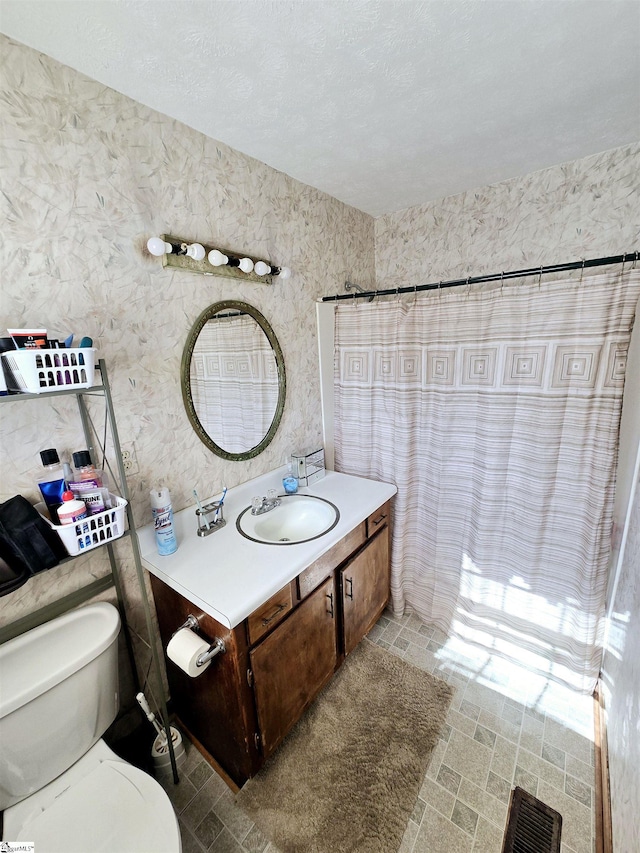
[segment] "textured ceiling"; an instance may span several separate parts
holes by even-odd
[[[445,0],[424,3],[411,0],[278,0],[1,0],[0,31],[157,110],[371,214],[383,214],[640,140],[640,4],[635,0]]]

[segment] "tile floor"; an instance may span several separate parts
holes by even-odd
[[[386,611],[368,638],[408,661],[443,678],[456,687],[454,699],[413,810],[399,853],[500,853],[511,787],[519,785],[563,814],[562,853],[592,853],[594,849],[594,754],[591,733],[592,707],[590,698],[554,688],[532,700],[529,695],[519,702],[511,679],[507,696],[487,680],[487,665],[475,667],[438,631],[410,614],[397,618]],[[190,749],[180,785],[165,784],[179,818],[185,853],[279,853],[235,803],[234,796],[196,750]]]

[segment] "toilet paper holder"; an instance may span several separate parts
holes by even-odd
[[[225,652],[226,648],[223,639],[215,638],[207,651],[202,653],[196,660],[196,666],[200,667],[205,665],[209,661],[219,654]],[[196,630],[198,629],[198,620],[190,613],[183,624],[172,634],[172,638],[181,630],[185,628]]]

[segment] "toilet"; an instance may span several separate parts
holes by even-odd
[[[44,853],[82,853],[102,851],[128,853],[181,853],[181,842],[177,818],[167,794],[153,777],[118,757],[101,738],[118,712],[117,640],[121,621],[117,609],[108,603],[96,603],[70,612],[0,645],[0,810],[4,810],[2,838],[7,841],[29,841]]]

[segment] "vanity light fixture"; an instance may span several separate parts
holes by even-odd
[[[287,267],[281,267],[273,266],[262,261],[258,261],[255,265],[254,269],[256,274],[260,276],[270,275],[274,275],[286,280],[291,277],[291,270]]]
[[[214,249],[208,253],[208,260],[210,264],[217,267],[226,265],[239,268],[243,273],[251,273],[254,269],[254,264],[252,260],[246,257],[242,258],[238,258],[226,255],[218,250]]]
[[[169,242],[160,237],[151,237],[147,242],[147,248],[150,253],[155,256],[162,256],[166,254],[174,253],[177,255],[185,255],[196,260],[203,260],[205,256],[205,248],[199,243],[188,244],[184,242],[178,244]]]
[[[284,280],[291,278],[291,270],[287,267],[279,267],[263,260],[247,257],[242,257],[229,251],[206,247],[198,243],[189,244],[171,236],[165,235],[158,237],[150,237],[147,242],[147,249],[154,256],[162,257],[164,266],[178,267],[203,274],[214,275],[214,274],[245,278],[255,281],[262,281],[267,277],[278,277]]]

